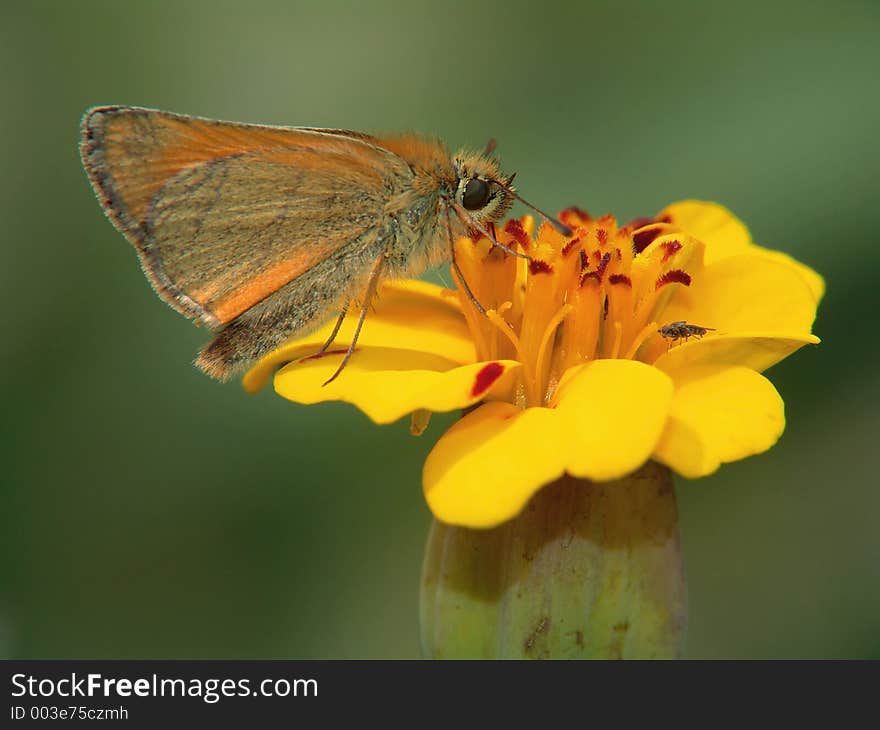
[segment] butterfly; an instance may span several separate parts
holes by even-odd
[[[379,137],[346,130],[256,125],[212,120],[137,107],[105,106],[88,109],[82,120],[81,160],[106,215],[136,249],[145,274],[159,296],[174,309],[216,333],[195,359],[198,367],[217,379],[227,379],[293,336],[306,333],[338,314],[336,326],[321,352],[330,346],[352,301],[359,301],[360,313],[354,336],[332,380],[339,375],[352,355],[371,302],[382,279],[414,277],[449,259],[473,299],[453,256],[453,241],[476,230],[512,255],[525,256],[496,241],[491,228],[520,197],[494,157],[492,143],[482,152],[461,151],[451,155],[440,140],[407,134]],[[564,233],[567,227],[548,217]]]

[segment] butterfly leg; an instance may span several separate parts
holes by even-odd
[[[464,225],[468,228],[471,228],[478,231],[491,242],[493,246],[498,248],[513,256],[531,261],[531,257],[526,254],[514,250],[502,243],[485,227],[480,225],[475,221],[471,217],[464,208],[455,203],[450,203],[451,206]]]
[[[326,352],[335,340],[346,316],[348,308],[346,304],[342,309],[339,315],[332,331],[327,339],[316,354],[320,354]]]
[[[470,288],[464,275],[456,261],[454,243],[449,216],[449,211],[447,207],[446,214],[446,225],[448,238],[450,246],[451,261],[453,269],[465,292],[468,297],[482,315],[486,316],[486,311],[474,294]]]
[[[484,316],[487,314],[485,308],[480,303],[470,288],[464,275],[456,261],[453,252],[452,265],[457,277],[461,283],[466,294],[479,312]]]
[[[342,361],[332,376],[322,384],[325,386],[334,381],[341,373],[348,363],[355,349],[358,338],[363,325],[372,300],[376,292],[381,271],[385,260],[384,254],[378,258],[373,266],[367,286],[367,289],[360,310],[359,316],[351,342]],[[337,324],[341,326],[341,317]]]

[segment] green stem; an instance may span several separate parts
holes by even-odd
[[[674,658],[682,655],[686,623],[686,586],[680,547],[675,496],[669,469],[651,462],[637,472],[616,482],[596,483],[566,476],[540,490],[517,518],[490,530],[477,530],[433,522],[423,565],[421,593],[421,637],[424,656],[435,658]]]

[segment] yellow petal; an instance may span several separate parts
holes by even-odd
[[[787,254],[782,252],[769,249],[759,246],[754,246],[751,253],[761,256],[769,260],[784,264],[794,269],[803,279],[812,293],[817,305],[824,295],[825,289],[825,283],[823,277],[811,268],[801,263]]]
[[[726,258],[695,272],[690,287],[679,287],[659,316],[659,325],[682,321],[716,330],[707,334],[702,343],[707,343],[721,335],[755,335],[805,338],[809,335],[816,311],[815,296],[805,281],[795,269],[783,263],[760,256],[746,254]],[[658,335],[653,337],[643,346],[640,356],[647,362],[653,362],[668,349],[675,350],[698,343],[671,344]]]
[[[387,281],[381,288],[373,309],[369,312],[359,338],[358,347],[374,346],[402,351],[409,350],[433,354],[458,364],[472,363],[475,358],[473,343],[455,295],[439,286],[416,280]],[[261,389],[274,371],[282,364],[300,359],[317,351],[328,337],[335,322],[335,317],[317,331],[290,341],[263,358],[245,375],[243,382],[246,391],[255,392]],[[357,306],[352,306],[331,349],[346,349],[351,340],[358,314]]]
[[[722,464],[762,452],[774,445],[784,430],[784,403],[775,388],[766,378],[745,367],[704,366],[684,370],[675,377],[676,389],[666,427],[653,456],[684,476],[694,478],[712,473]]]
[[[662,432],[673,392],[672,381],[667,375],[653,367],[633,360],[608,359],[595,361],[580,367],[574,375],[564,378],[556,398],[558,412],[566,437],[566,471],[575,476],[600,481],[616,479],[632,472],[648,460]]]
[[[819,343],[820,339],[812,335],[793,334],[743,333],[735,335],[717,335],[674,345],[655,360],[654,366],[668,373],[680,371],[692,366],[714,365],[733,366],[742,366],[758,371],[762,371],[772,366],[805,345]]]
[[[556,411],[546,408],[530,408],[523,410],[505,402],[490,402],[464,417],[442,436],[429,455],[423,468],[423,486],[426,499],[434,515],[442,522],[475,528],[493,527],[515,516],[537,490],[561,476],[564,469],[565,449],[561,447],[563,438]]]
[[[706,263],[713,263],[727,257],[747,253],[761,256],[787,265],[792,268],[803,278],[813,294],[816,304],[823,297],[825,287],[823,278],[812,269],[784,253],[754,244],[747,228],[732,212],[717,203],[691,200],[671,204],[658,215],[668,216],[673,224],[706,243],[707,249],[705,255]]]
[[[671,378],[649,366],[629,360],[600,360],[574,369],[563,378],[554,408],[530,408],[522,410],[506,402],[489,402],[465,417],[443,435],[429,455],[423,471],[424,494],[433,513],[440,521],[470,527],[493,527],[515,516],[537,490],[566,473],[596,480],[616,479],[635,470],[650,458],[661,435],[673,390]]]
[[[502,360],[462,366],[431,353],[387,348],[359,346],[341,375],[328,385],[323,384],[335,373],[343,354],[327,354],[287,364],[276,374],[274,382],[276,392],[289,400],[304,404],[332,401],[343,401],[355,405],[376,423],[390,423],[419,409],[441,412],[467,407],[493,394],[510,388],[520,364],[514,361]]]
[[[705,256],[707,263],[732,255],[747,253],[753,244],[747,227],[725,207],[713,202],[690,200],[673,203],[663,210],[658,217],[668,217],[675,226],[685,231],[706,244]]]

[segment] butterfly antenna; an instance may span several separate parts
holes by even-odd
[[[505,183],[498,181],[493,181],[526,206],[534,211],[544,218],[558,232],[564,236],[569,237],[573,233],[572,229],[554,217],[549,215],[543,211],[527,201],[512,188],[508,186],[513,179],[513,176]]]

